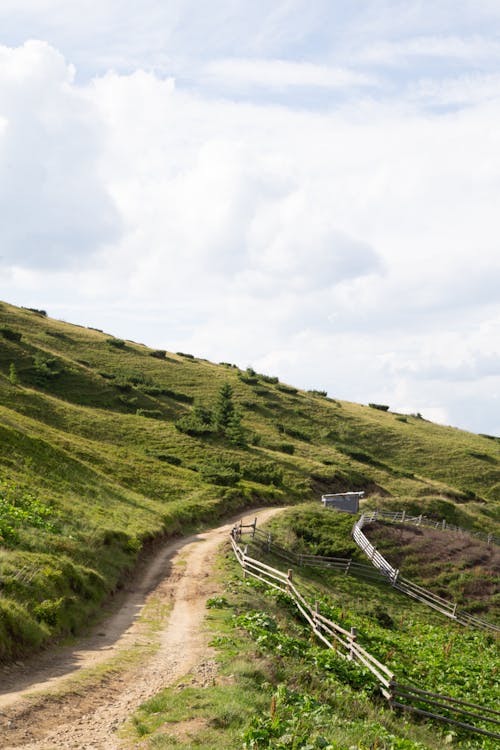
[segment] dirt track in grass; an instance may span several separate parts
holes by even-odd
[[[4,750],[19,748],[26,750],[116,750],[127,747],[127,741],[117,738],[117,730],[139,705],[163,688],[173,684],[188,671],[192,671],[198,684],[206,684],[213,679],[215,667],[204,622],[207,598],[218,594],[220,586],[211,572],[218,548],[227,537],[235,518],[223,526],[182,539],[169,542],[156,552],[143,572],[132,580],[119,609],[100,624],[93,634],[72,647],[48,652],[33,661],[0,670],[0,746]],[[257,516],[261,524],[281,509],[273,508],[252,512],[250,520]]]

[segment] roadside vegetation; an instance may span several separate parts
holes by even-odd
[[[208,623],[213,633],[212,644],[217,653],[218,671],[207,685],[194,674],[145,703],[133,717],[126,733],[132,746],[148,748],[190,747],[217,748],[312,750],[443,750],[444,746],[464,750],[494,750],[498,741],[443,724],[420,720],[413,715],[390,710],[371,675],[357,664],[344,660],[313,638],[286,596],[251,578],[244,578],[230,550],[221,561],[220,575],[225,594],[207,601]],[[493,635],[460,627],[384,584],[358,580],[333,571],[300,569],[294,569],[294,580],[307,590],[310,601],[318,600],[321,612],[346,628],[357,627],[359,642],[388,666],[401,678],[418,685],[495,708],[500,701],[500,691],[498,643]],[[276,517],[268,527],[282,543],[293,540],[293,547],[316,554],[318,543],[337,556],[346,545],[345,533],[352,517],[308,505],[301,505]],[[274,567],[283,568],[283,562],[269,555],[265,560]],[[262,559],[262,551],[248,551]]]
[[[463,525],[497,533],[500,502],[499,438],[479,436],[425,422],[419,415],[397,415],[388,410],[338,401],[319,388],[306,392],[280,382],[277,376],[230,363],[214,364],[187,353],[154,349],[99,331],[51,319],[44,310],[31,310],[0,303],[0,662],[12,661],[59,638],[75,635],[119,586],[148,545],[163,537],[181,534],[241,509],[264,504],[290,504],[319,497],[322,492],[365,489],[370,502],[390,507],[416,507],[428,516],[445,510]]]

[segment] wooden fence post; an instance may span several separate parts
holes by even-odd
[[[355,652],[353,646],[357,639],[357,630],[355,627],[351,627],[350,634],[350,640],[351,646],[348,657],[348,660],[352,660],[351,661],[355,659]]]
[[[289,584],[292,582],[293,578],[293,571],[292,569],[288,569],[287,574],[287,591],[289,591]]]
[[[243,577],[246,578],[246,558],[248,546],[246,544],[243,550]]]
[[[255,517],[254,521],[252,527],[253,525],[252,535],[252,539],[256,538],[255,537],[257,522],[257,517]]]
[[[270,531],[268,534],[267,543],[267,552],[269,553],[271,550],[271,541],[272,539]]]

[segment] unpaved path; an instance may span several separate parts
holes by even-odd
[[[203,625],[207,598],[217,593],[218,585],[210,573],[217,549],[226,538],[236,518],[221,527],[166,544],[156,555],[140,580],[135,583],[118,612],[100,626],[99,631],[74,648],[50,654],[37,660],[33,665],[19,665],[1,673],[0,712],[0,747],[4,750],[19,748],[26,750],[116,750],[127,746],[116,737],[116,731],[138,705],[191,670],[201,684],[213,678],[215,667],[208,643],[209,636]],[[274,508],[252,512],[251,521],[256,515],[262,523],[281,509]]]

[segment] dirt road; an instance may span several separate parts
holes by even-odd
[[[4,750],[19,748],[26,750],[117,750],[128,746],[115,735],[118,729],[136,707],[163,688],[176,682],[182,675],[194,670],[200,683],[213,679],[215,664],[208,644],[209,636],[203,624],[206,611],[206,600],[219,591],[211,572],[217,549],[226,538],[236,518],[221,527],[166,544],[155,556],[140,579],[134,582],[118,612],[100,625],[98,631],[77,646],[46,655],[29,664],[3,670],[0,676],[0,747]],[[251,513],[251,521],[256,515],[262,523],[281,509],[273,508]]]

